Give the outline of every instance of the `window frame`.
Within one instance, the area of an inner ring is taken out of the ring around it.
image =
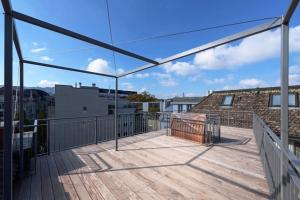
[[[222,101],[221,106],[224,107],[232,107],[233,103],[233,102],[235,95],[224,95]],[[230,104],[226,104],[226,106],[224,103],[227,96],[228,98],[228,96],[232,97]]]
[[[270,93],[269,96],[269,103],[268,107],[272,108],[276,108],[281,107],[281,103],[280,101],[280,105],[273,105],[273,97],[274,95],[278,95],[280,96],[282,95],[278,92],[279,93]],[[299,101],[298,92],[289,92],[288,95],[295,95],[295,105],[288,105],[288,107],[294,108],[299,107]]]

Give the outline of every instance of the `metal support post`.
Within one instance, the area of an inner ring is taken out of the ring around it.
[[[51,120],[47,119],[47,154],[50,155],[50,149],[51,151],[50,146],[50,121]]]
[[[95,143],[98,144],[98,118],[96,115],[95,120],[95,141],[96,139]]]
[[[115,150],[118,151],[118,99],[117,101],[118,95],[118,78],[116,78],[115,87]]]
[[[12,18],[9,13],[5,13],[4,35],[4,65],[5,63],[4,70],[4,160],[3,167],[4,171],[3,172],[4,189],[3,194],[4,199],[12,199],[12,167],[13,169],[12,162],[12,142],[13,126],[12,122],[13,118],[13,103],[13,99],[12,95],[13,89],[13,78],[12,73],[13,69],[12,62],[13,53],[12,49],[13,35],[13,22]]]
[[[20,103],[19,108],[19,124],[20,142],[20,150],[19,148],[20,154],[20,178],[22,178],[24,174],[24,156],[23,143],[24,125],[24,103],[23,99],[24,95],[24,73],[23,62],[21,61],[19,62],[20,70],[20,78],[19,76],[20,82],[20,86],[19,99]]]
[[[288,77],[289,71],[288,67],[289,61],[289,29],[288,25],[282,25],[281,28],[281,143],[282,147],[281,154],[281,198],[282,200],[287,199],[287,174],[288,160],[285,154],[288,150],[288,83]]]

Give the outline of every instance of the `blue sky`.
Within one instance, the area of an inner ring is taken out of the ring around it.
[[[261,1],[257,0],[245,1],[235,0],[221,1],[217,0],[205,1],[189,0],[185,1],[163,0],[129,0],[125,1],[117,0],[108,0],[110,10],[113,40],[116,45],[123,48],[153,59],[163,58],[254,26],[262,22],[258,22],[212,30],[146,41],[128,42],[134,40],[159,35],[185,31],[246,20],[268,17],[281,16],[285,11],[289,3],[288,0],[277,1],[271,0]],[[169,97],[184,94],[190,96],[204,95],[210,90],[271,86],[278,86],[280,61],[279,57],[280,31],[275,30],[231,44],[193,56],[189,57],[127,77],[120,79],[120,88],[139,91],[147,90],[159,97]],[[76,68],[101,72],[115,73],[112,52],[68,37],[17,21],[17,25],[22,49],[25,58],[36,61],[62,65]],[[42,0],[13,0],[12,5],[15,10],[40,19],[92,37],[110,44],[108,20],[105,0]],[[51,86],[56,83],[74,85],[76,81],[88,86],[95,82],[99,87],[114,88],[114,79],[81,74],[26,65],[25,70],[25,86]],[[291,52],[290,57],[290,78],[291,84],[300,84],[300,9],[298,8],[291,22],[290,39]],[[118,72],[127,71],[146,63],[116,53],[116,67]],[[3,16],[0,21],[0,39],[1,43],[0,54],[0,84],[3,84]],[[14,83],[18,85],[18,61],[15,54],[14,77]]]

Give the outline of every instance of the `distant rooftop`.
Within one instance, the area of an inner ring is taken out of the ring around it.
[[[98,89],[99,91],[99,93],[104,94],[109,94],[107,93],[114,94],[115,92],[115,90],[113,89],[100,88],[95,86],[84,86],[74,87],[71,85],[61,85],[59,84],[54,86],[62,86],[71,87],[75,89]],[[118,94],[121,95],[128,95],[137,94],[137,92],[135,91],[122,90],[118,90]]]
[[[173,105],[175,103],[198,103],[200,102],[205,98],[201,96],[202,97],[174,97],[173,99],[173,103],[172,101]]]
[[[258,88],[254,88],[240,89],[224,90],[213,91],[213,93],[227,93],[232,92],[230,93],[239,92],[252,92],[259,91],[276,90],[280,90],[280,87],[256,87]],[[300,87],[300,85],[292,85],[294,86],[289,86],[289,89],[299,89]]]

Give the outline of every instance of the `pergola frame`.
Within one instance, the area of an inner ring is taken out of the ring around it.
[[[13,94],[13,78],[12,74],[13,66],[13,43],[19,59],[20,75],[20,104],[19,108],[20,144],[20,175],[23,176],[23,149],[24,117],[24,104],[23,100],[24,92],[24,64],[30,64],[42,67],[46,67],[94,75],[115,78],[115,147],[118,151],[118,125],[117,127],[118,120],[117,116],[118,112],[117,106],[118,102],[117,98],[118,94],[118,79],[127,75],[135,73],[179,59],[223,45],[232,42],[273,29],[281,27],[281,118],[281,140],[282,144],[281,167],[281,198],[286,200],[287,171],[288,161],[285,155],[288,150],[288,84],[289,30],[289,22],[300,0],[292,0],[286,12],[282,17],[255,27],[223,38],[163,59],[158,60],[154,60],[97,40],[89,37],[66,29],[15,11],[12,8],[9,0],[1,0],[4,11],[4,64],[4,155],[4,168],[3,172],[4,182],[4,199],[12,199],[12,151],[13,117],[12,112]],[[150,64],[145,65],[118,75],[99,73],[93,72],[67,67],[37,62],[23,59],[22,53],[18,37],[16,26],[14,21],[15,19],[55,32],[107,49],[148,63]]]

